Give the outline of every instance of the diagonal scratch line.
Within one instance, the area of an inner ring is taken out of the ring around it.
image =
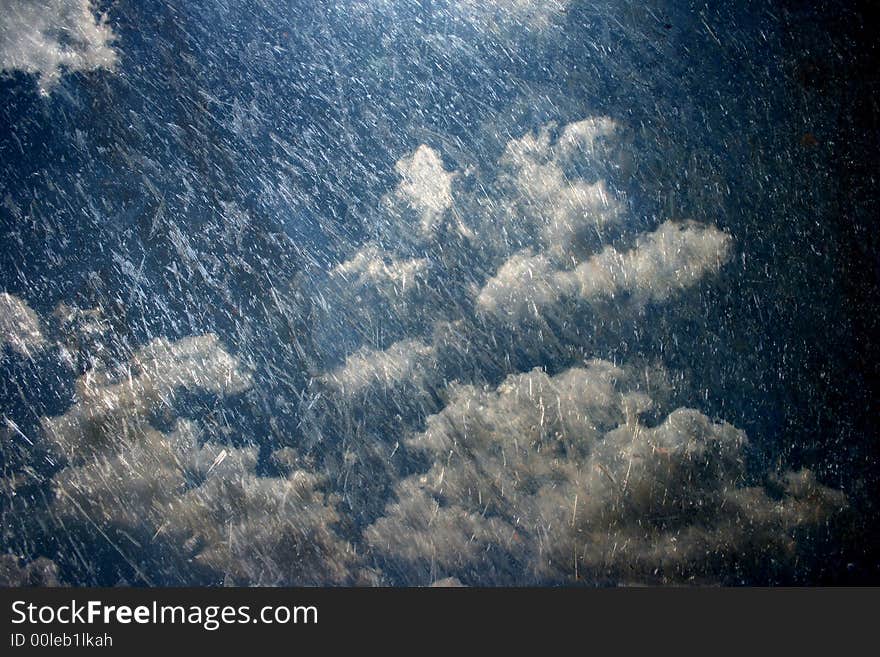
[[[63,489],[59,489],[63,494],[79,511],[83,516],[100,534],[122,557],[125,561],[146,584],[151,587],[155,586],[151,581],[126,555],[94,521],[84,510],[79,503],[75,500]]]

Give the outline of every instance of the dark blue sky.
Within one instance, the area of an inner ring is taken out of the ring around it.
[[[878,276],[874,223],[878,198],[869,159],[878,145],[873,51],[864,10],[811,3],[569,2],[515,16],[505,3],[431,2],[129,2],[100,3],[116,41],[114,70],[67,71],[47,95],[39,95],[35,74],[7,70],[0,79],[0,286],[35,310],[51,343],[66,339],[58,305],[100,310],[105,322],[101,349],[78,342],[81,360],[70,370],[51,347],[28,359],[6,347],[0,384],[0,408],[28,437],[42,434],[42,418],[57,416],[82,400],[73,383],[91,367],[125,367],[136,350],[159,336],[171,341],[211,333],[253,373],[254,385],[242,394],[219,398],[201,389],[178,394],[170,412],[149,417],[149,425],[168,432],[179,417],[234,427],[223,439],[238,448],[255,447],[260,477],[278,477],[277,449],[294,448],[300,463],[327,475],[326,494],[348,498],[351,479],[363,483],[334,526],[345,540],[370,552],[364,532],[400,494],[399,482],[426,469],[426,457],[413,451],[391,468],[376,463],[450,404],[449,381],[493,387],[538,365],[553,376],[590,358],[659,365],[672,373],[670,405],[644,421],[654,427],[680,405],[744,429],[751,441],[743,454],[748,482],[783,497],[770,472],[808,467],[823,485],[845,492],[852,515],[805,546],[804,561],[790,570],[744,565],[707,574],[728,583],[873,581],[878,576],[876,556],[863,548],[876,534],[877,439],[870,421],[876,368],[873,309]],[[610,163],[565,163],[567,176],[606,181],[624,208],[625,226],[592,246],[625,252],[668,220],[692,220],[717,228],[732,239],[723,268],[668,300],[649,302],[635,312],[587,309],[573,302],[535,326],[508,327],[480,315],[475,294],[517,250],[543,248],[535,235],[511,242],[499,214],[509,203],[501,158],[511,142],[551,124],[554,136],[565,126],[595,115],[609,117],[621,128]],[[50,557],[71,583],[137,582],[128,561],[83,533],[49,530],[52,521],[21,520],[30,508],[49,518],[61,463],[38,440],[36,448],[5,447],[5,472],[28,466],[40,474],[23,495],[2,502],[9,526],[0,548],[21,558]],[[440,383],[426,391],[388,390],[368,407],[329,399],[322,382],[362,346],[383,351],[406,339],[437,341],[439,323],[460,320],[467,345],[437,358]],[[425,143],[453,176],[454,214],[480,236],[470,242],[449,227],[421,242],[387,203],[401,179],[396,164]],[[425,290],[406,310],[382,307],[383,299],[339,288],[332,271],[371,244],[383,248],[387,268],[398,258],[429,262]],[[156,583],[215,581],[216,574],[186,574],[161,548],[142,565]],[[369,563],[391,583],[421,581],[396,557],[378,553]],[[505,568],[496,564],[447,573],[473,581],[508,582]],[[380,447],[363,448],[361,429]]]

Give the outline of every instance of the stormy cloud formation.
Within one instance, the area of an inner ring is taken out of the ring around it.
[[[876,392],[877,194],[869,159],[880,143],[870,92],[878,74],[866,49],[869,12],[856,4],[833,10],[801,3],[561,2],[444,0],[431,2],[113,2],[8,0],[0,17],[0,415],[0,583],[16,586],[75,585],[579,586],[877,583],[878,555]]]

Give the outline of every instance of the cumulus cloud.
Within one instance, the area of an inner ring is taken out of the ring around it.
[[[46,96],[61,77],[63,71],[91,71],[99,69],[113,69],[117,56],[111,45],[115,38],[104,16],[96,17],[91,0],[4,0],[0,5],[0,70],[19,71],[36,75],[40,92]]]
[[[127,436],[118,438],[113,445],[92,458],[78,459],[55,475],[52,482],[57,500],[56,508],[62,515],[76,518],[81,514],[104,521],[111,518],[114,527],[128,532],[130,537],[141,532],[144,525],[155,528],[160,526],[169,506],[185,493],[189,486],[203,483],[208,475],[235,477],[256,467],[257,450],[253,448],[236,449],[212,443],[203,445],[198,427],[192,422],[180,420],[168,435],[146,424],[133,428]]]
[[[503,286],[505,277],[522,275],[517,281],[534,287],[520,303],[525,308],[550,302],[560,294],[559,287],[574,288],[574,279],[563,281],[560,273],[594,253],[612,228],[619,232],[625,222],[624,203],[601,176],[617,145],[618,125],[608,117],[592,117],[560,127],[552,123],[509,142],[500,158],[496,181],[453,193],[452,180],[468,173],[447,171],[438,152],[423,144],[395,165],[401,181],[386,198],[386,227],[381,244],[367,243],[352,257],[331,270],[326,288],[315,296],[328,302],[327,325],[338,324],[339,333],[368,329],[373,335],[381,330],[396,341],[415,331],[425,335],[431,322],[457,319],[450,311],[462,312],[462,298],[475,284],[484,285],[481,271],[498,263],[502,268],[492,286]],[[439,230],[443,225],[452,228],[451,233]],[[451,250],[449,239],[454,239],[456,248]]]
[[[77,380],[78,402],[63,416],[44,420],[45,434],[50,444],[68,463],[52,479],[54,513],[64,527],[114,552],[130,566],[133,576],[144,581],[221,582],[252,585],[353,583],[360,572],[355,566],[356,556],[349,544],[338,537],[333,526],[339,521],[334,497],[319,490],[324,479],[304,470],[286,467],[284,476],[264,477],[257,475],[258,451],[254,446],[236,446],[217,436],[204,435],[195,422],[179,419],[169,433],[152,426],[152,415],[161,407],[170,408],[177,390],[202,391],[222,395],[238,394],[251,386],[250,374],[222,348],[215,335],[189,337],[173,342],[158,338],[136,353],[118,376],[92,371]],[[279,462],[293,464],[297,460],[288,458]]]
[[[563,296],[588,302],[615,301],[622,307],[633,304],[638,307],[650,302],[663,301],[677,291],[694,285],[707,275],[718,271],[729,258],[731,243],[730,236],[714,227],[693,223],[665,222],[655,231],[640,235],[633,249],[622,253],[611,245],[571,270],[556,270],[549,259],[542,254],[535,255],[525,252],[513,255],[485,285],[478,295],[477,305],[484,310],[501,316],[517,318],[529,314],[538,315],[542,308],[556,304]]]
[[[553,123],[509,141],[499,162],[506,174],[501,179],[507,183],[507,214],[504,218],[504,228],[511,233],[507,238],[513,242],[533,240],[552,256],[562,261],[581,257],[585,251],[605,237],[609,229],[623,220],[623,202],[608,187],[601,175],[611,160],[619,126],[608,117],[593,117],[569,124],[560,130]]]
[[[353,257],[332,269],[327,286],[315,297],[327,300],[327,325],[336,325],[333,341],[343,344],[347,335],[361,330],[365,339],[382,347],[418,332],[424,338],[433,322],[459,319],[451,313],[470,313],[471,300],[462,301],[475,285],[488,287],[476,302],[490,308],[493,296],[513,296],[516,315],[547,305],[578,286],[569,269],[597,250],[612,228],[619,232],[625,223],[624,202],[601,177],[617,146],[618,125],[608,117],[592,117],[560,127],[552,123],[509,141],[500,159],[495,181],[453,194],[452,180],[468,172],[447,172],[438,153],[424,144],[396,163],[401,182],[386,198],[387,222],[381,246],[368,242]],[[496,262],[501,268],[494,280],[487,282],[480,277]],[[406,221],[407,209],[415,213],[416,221]],[[439,230],[442,225],[452,227],[451,234]],[[387,336],[385,340],[374,339],[379,332]],[[457,240],[451,250],[449,238]]]
[[[387,350],[378,350],[365,347],[347,357],[343,365],[328,375],[327,379],[345,395],[351,397],[359,395],[370,389],[389,391],[406,384],[418,390],[423,389],[427,382],[433,378],[432,374],[437,368],[433,346],[414,340],[408,339],[392,344]]]
[[[792,565],[797,557],[799,530],[824,523],[847,504],[842,494],[820,485],[809,471],[782,473],[777,495],[762,486],[749,485],[744,463],[747,436],[729,424],[714,422],[694,409],[678,408],[655,426],[647,426],[641,416],[658,402],[651,387],[608,362],[594,361],[551,377],[539,370],[508,377],[496,390],[461,385],[452,395],[449,405],[428,421],[427,430],[408,441],[409,448],[427,454],[434,462],[426,472],[401,480],[386,515],[366,530],[365,537],[377,552],[415,576],[414,584],[451,576],[473,584],[523,584],[573,581],[620,582],[732,581],[746,561],[770,558]]]
[[[120,440],[129,428],[143,422],[162,407],[170,407],[178,390],[201,391],[217,394],[234,394],[245,390],[251,386],[251,375],[236,358],[225,351],[214,334],[187,337],[175,342],[158,337],[136,352],[125,367],[114,370],[103,368],[91,370],[76,380],[77,403],[62,416],[44,419],[44,433],[51,447],[66,458],[74,461],[98,453],[107,446],[107,440]]]
[[[430,147],[422,144],[413,153],[398,160],[395,168],[401,179],[393,197],[415,210],[419,218],[419,230],[424,235],[430,235],[440,223],[445,213],[453,205],[452,182],[455,174],[446,170],[438,153]]]
[[[418,291],[425,279],[430,262],[425,258],[400,258],[382,251],[376,244],[369,244],[362,248],[351,258],[333,268],[330,275],[356,294],[376,292],[388,301],[402,300]]]
[[[4,292],[0,296],[0,351],[7,346],[19,354],[26,357],[33,354],[46,346],[46,340],[43,334],[38,316],[22,299]]]
[[[195,551],[197,561],[232,583],[254,585],[319,585],[369,583],[369,571],[360,569],[357,555],[352,546],[340,538],[334,526],[341,519],[336,511],[337,497],[321,492],[322,478],[310,472],[296,470],[284,477],[259,477],[250,472],[232,477],[213,477],[204,485],[189,492],[173,506],[165,529],[176,543],[182,540],[185,551]]]
[[[600,176],[607,173],[607,163],[614,160],[619,127],[608,117],[592,117],[559,128],[552,123],[509,142],[499,162],[506,172],[501,176],[507,196],[501,223],[503,238],[513,246],[527,246],[507,258],[477,294],[477,307],[506,319],[521,319],[568,299],[590,303],[610,301],[625,309],[668,299],[674,292],[695,284],[705,276],[719,270],[729,257],[732,239],[715,227],[694,222],[665,222],[655,230],[637,236],[634,247],[624,252],[606,242],[612,234],[626,235],[632,231],[627,225],[623,200]]]
[[[545,256],[524,251],[511,256],[491,279],[487,282],[479,293],[477,300],[478,307],[495,314],[513,317],[521,317],[530,313],[537,315],[540,309],[556,303],[562,294],[568,291],[568,286],[561,287],[560,283],[568,283],[564,280],[559,280],[559,274]]]
[[[168,435],[145,425],[102,454],[64,469],[53,480],[55,514],[66,524],[79,523],[99,542],[106,541],[130,564],[135,574],[150,583],[150,578],[162,573],[166,581],[204,581],[256,585],[352,583],[356,578],[355,555],[350,546],[339,538],[332,525],[338,521],[334,498],[317,489],[323,481],[312,473],[297,469],[282,477],[261,477],[256,474],[257,448],[239,448],[212,441],[204,442],[195,423],[181,420]]]
[[[627,293],[639,304],[655,301],[663,301],[676,291],[694,285],[709,273],[717,272],[730,256],[731,237],[716,227],[694,223],[665,222],[656,231],[640,236],[634,249],[622,254],[612,247],[605,248],[602,252],[571,272],[571,278],[577,285],[579,295],[587,300]]]

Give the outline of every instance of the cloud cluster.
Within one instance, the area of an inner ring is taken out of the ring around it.
[[[505,236],[512,244],[537,245],[551,257],[563,263],[582,257],[584,253],[610,235],[609,230],[624,221],[624,203],[608,186],[603,176],[609,163],[614,161],[619,129],[616,123],[607,117],[591,117],[559,128],[553,123],[508,142],[500,161],[507,194],[503,227],[509,234]]]
[[[232,396],[251,387],[250,374],[223,349],[214,335],[188,337],[176,342],[158,339],[137,352],[125,369],[114,375],[100,371],[87,373],[77,381],[78,401],[65,415],[44,420],[46,439],[67,464],[52,479],[54,514],[70,532],[81,531],[76,540],[89,540],[111,551],[131,567],[131,576],[143,581],[222,582],[250,585],[353,583],[358,573],[355,551],[337,535],[333,525],[339,521],[334,497],[321,491],[322,477],[289,466],[283,476],[265,477],[257,474],[258,450],[252,446],[235,446],[222,436],[205,436],[194,421],[178,419],[170,432],[162,432],[150,422],[160,408],[173,409],[173,398],[179,389]]]
[[[58,306],[61,360],[84,372],[75,383],[75,402],[64,414],[42,420],[44,442],[61,464],[51,480],[51,511],[80,560],[97,570],[104,555],[124,564],[125,575],[148,583],[319,584],[491,584],[731,582],[759,577],[763,559],[792,572],[813,534],[847,506],[843,495],[820,484],[809,470],[753,473],[746,466],[749,444],[743,431],[672,401],[671,377],[662,365],[624,366],[596,358],[600,345],[621,340],[621,317],[638,324],[646,304],[678,304],[679,293],[722,269],[732,250],[731,236],[709,224],[670,220],[645,231],[632,218],[613,178],[621,130],[609,118],[596,117],[563,126],[549,125],[508,142],[492,174],[447,170],[438,152],[423,144],[397,162],[400,183],[384,197],[384,231],[318,279],[305,281],[290,305],[271,292],[279,310],[308,335],[294,335],[310,374],[291,439],[269,456],[258,436],[240,436],[233,425],[198,421],[195,399],[240,395],[255,385],[252,373],[211,334],[172,341],[158,337],[125,358],[100,356],[109,326],[101,311]],[[38,320],[22,301],[4,296],[3,340],[22,353],[43,344]],[[270,417],[273,433],[287,428]]]
[[[360,567],[358,554],[348,542],[340,538],[335,526],[341,519],[336,509],[338,498],[322,492],[323,478],[305,470],[294,470],[283,477],[258,477],[252,471],[236,472],[230,476],[213,476],[205,484],[189,492],[172,507],[163,529],[175,545],[181,540],[186,552],[193,552],[198,563],[223,576],[227,582],[243,585],[347,585],[371,582],[369,570]]]
[[[611,245],[571,270],[558,270],[546,255],[521,252],[511,257],[485,285],[479,293],[477,304],[483,310],[509,318],[520,318],[529,314],[538,315],[542,308],[556,304],[563,298],[572,298],[590,303],[612,300],[621,307],[634,305],[639,307],[651,302],[664,301],[676,291],[696,284],[708,274],[717,272],[729,258],[731,241],[727,234],[711,226],[670,221],[661,225],[656,231],[639,236],[634,249],[621,253]]]
[[[42,331],[39,319],[35,312],[22,299],[2,291],[0,295],[0,358],[2,358],[2,350],[7,346],[20,355],[27,357],[44,348],[47,343]]]
[[[611,118],[598,116],[563,125],[549,124],[507,142],[493,177],[471,172],[446,172],[438,153],[424,144],[397,162],[400,183],[392,194],[382,247],[370,243],[331,272],[326,292],[315,295],[327,301],[326,321],[315,333],[327,333],[324,326],[334,326],[332,344],[348,345],[342,359],[358,351],[357,368],[366,371],[402,359],[401,347],[411,340],[478,353],[498,352],[503,341],[512,352],[535,355],[525,362],[540,363],[539,355],[557,343],[556,355],[593,348],[595,336],[588,331],[570,330],[556,341],[541,322],[552,317],[565,324],[567,317],[591,310],[594,323],[633,316],[648,303],[671,302],[676,292],[694,285],[720,269],[730,256],[732,239],[714,226],[688,221],[669,221],[648,232],[638,233],[626,211],[626,200],[604,176],[615,175],[623,146],[620,127]],[[420,209],[413,221],[400,221],[395,207],[401,203]],[[346,336],[359,333],[369,352],[346,342]],[[396,341],[395,354],[380,353]],[[532,320],[538,320],[538,331],[527,330]],[[452,186],[453,177],[463,179],[462,186]],[[455,378],[455,368],[442,366]]]
[[[691,223],[665,222],[656,231],[639,236],[635,249],[622,254],[612,247],[607,247],[599,254],[573,270],[570,275],[582,298],[592,299],[628,294],[640,305],[651,301],[664,301],[676,291],[694,285],[710,273],[715,273],[727,262],[731,249],[731,237],[715,227]]]
[[[417,390],[423,390],[433,378],[437,365],[433,346],[409,339],[392,344],[387,350],[378,350],[365,347],[346,358],[344,365],[330,373],[327,378],[345,397],[355,397],[363,394],[372,389],[389,392],[405,385],[410,386]]]
[[[395,567],[412,575],[411,583],[427,583],[450,575],[472,584],[525,584],[574,581],[617,582],[733,581],[745,561],[767,558],[792,564],[797,557],[796,534],[800,529],[821,524],[846,505],[842,495],[817,483],[809,471],[783,473],[777,496],[764,487],[749,485],[744,466],[746,435],[726,423],[715,423],[694,409],[678,408],[654,427],[639,418],[656,403],[652,388],[610,362],[594,361],[551,377],[539,370],[511,376],[495,390],[460,385],[444,410],[429,419],[427,429],[408,441],[408,448],[426,453],[433,462],[427,471],[400,481],[386,515],[365,531],[366,540]]]
[[[397,200],[405,203],[417,212],[420,220],[419,229],[422,234],[429,235],[437,226],[446,210],[452,206],[452,182],[454,174],[446,170],[438,153],[429,146],[422,144],[411,155],[401,158],[396,164],[396,170],[401,179],[394,196]]]
[[[556,337],[543,327],[531,332],[523,323],[542,314],[564,316],[578,303],[594,306],[597,321],[610,314],[616,317],[650,302],[668,301],[675,291],[687,287],[720,268],[729,254],[730,237],[713,227],[689,222],[663,224],[656,231],[632,237],[633,248],[622,252],[612,245],[600,248],[609,236],[630,233],[622,197],[602,178],[618,155],[620,128],[608,117],[592,117],[560,127],[553,123],[509,141],[501,155],[495,178],[470,188],[451,186],[452,179],[471,174],[446,171],[438,154],[424,143],[397,163],[400,182],[387,203],[390,218],[380,247],[372,242],[330,272],[328,284],[316,294],[328,307],[316,324],[315,335],[332,335],[323,351],[330,354],[336,345],[349,345],[352,333],[361,341],[341,354],[342,364],[329,359],[324,381],[333,383],[327,394],[338,401],[332,415],[358,407],[359,425],[395,430],[385,441],[396,443],[399,431],[415,428],[435,409],[446,380],[492,377],[527,363],[548,362],[541,355],[570,359],[573,347],[585,349],[593,344],[590,332]],[[414,221],[399,221],[398,204],[418,209]],[[378,409],[379,404],[404,418],[403,426]],[[464,230],[444,231],[454,218]]]
[[[620,128],[609,118],[595,117],[560,127],[552,124],[508,142],[494,179],[474,186],[450,185],[454,175],[466,180],[468,172],[447,173],[439,156],[424,144],[397,165],[402,181],[392,197],[420,210],[414,223],[390,221],[380,249],[371,245],[338,269],[363,300],[366,286],[399,296],[406,262],[432,274],[431,295],[420,295],[411,305],[381,306],[374,321],[397,324],[392,342],[368,339],[322,377],[326,399],[310,422],[342,437],[345,455],[337,460],[339,479],[368,487],[370,495],[345,494],[351,509],[370,520],[361,537],[393,581],[421,585],[451,577],[469,584],[680,582],[732,582],[758,574],[764,558],[792,573],[813,533],[845,509],[845,496],[820,484],[809,470],[753,474],[745,466],[748,442],[743,432],[691,408],[676,408],[669,403],[669,373],[659,367],[626,369],[600,359],[571,368],[601,340],[583,319],[603,328],[601,341],[613,343],[622,318],[637,323],[645,305],[677,303],[678,294],[720,271],[733,252],[732,237],[713,225],[691,221],[667,221],[643,232],[629,216],[626,199],[606,177],[615,175],[620,153]],[[444,221],[462,217],[452,260],[446,256]],[[384,511],[373,508],[388,488],[393,491]],[[430,185],[411,171],[423,168],[436,180]],[[346,308],[344,294],[330,299]]]
[[[130,429],[149,421],[151,415],[165,408],[171,408],[177,391],[202,391],[219,395],[239,393],[251,386],[251,374],[241,367],[239,361],[223,349],[215,334],[192,336],[174,342],[158,337],[136,352],[125,366],[114,369],[101,368],[90,370],[75,381],[77,402],[63,415],[43,420],[44,434],[51,448],[72,462],[98,454],[114,441],[122,440]]]
[[[64,71],[91,71],[99,69],[113,69],[117,56],[111,45],[115,38],[104,17],[96,18],[91,0],[4,0],[0,5],[0,70],[25,72],[38,76],[38,84],[41,94],[48,95]]]
[[[256,472],[258,454],[255,447],[237,447],[204,439],[194,423],[182,419],[168,435],[146,426],[101,455],[67,467],[53,478],[54,510],[64,524],[77,523],[99,543],[106,542],[130,565],[135,576],[149,583],[160,574],[165,581],[227,583],[243,585],[338,584],[352,583],[357,575],[356,556],[351,547],[338,536],[333,526],[339,519],[334,498],[320,491],[321,479],[309,471],[293,470],[283,477],[260,477]]]
[[[456,189],[452,181],[472,175],[467,171],[447,171],[438,152],[424,143],[397,161],[398,185],[385,199],[381,246],[370,242],[330,272],[326,293],[320,294],[337,315],[339,306],[354,314],[361,326],[381,324],[399,329],[394,338],[412,337],[412,331],[430,332],[429,322],[459,319],[462,288],[485,284],[480,271],[511,259],[501,276],[521,265],[562,271],[589,254],[609,235],[609,228],[624,223],[624,204],[601,177],[617,146],[618,126],[608,117],[592,117],[559,128],[554,123],[510,141],[499,159],[499,172],[486,189],[481,183],[471,190]],[[536,289],[547,288],[547,301],[557,295],[551,275],[547,281],[536,280]],[[534,247],[540,252],[534,261],[525,262]],[[363,315],[375,315],[375,322]]]
[[[608,241],[613,237],[630,235],[623,197],[611,189],[602,176],[610,172],[608,166],[618,159],[620,127],[608,117],[592,117],[559,128],[552,124],[509,142],[499,163],[507,171],[502,177],[508,196],[501,225],[505,240],[516,250],[481,288],[476,301],[479,309],[509,320],[520,320],[568,299],[593,304],[610,300],[621,310],[665,300],[676,291],[695,284],[707,275],[718,271],[730,256],[731,238],[713,226],[696,223],[667,221],[653,231],[636,235],[634,247],[622,252]]]

